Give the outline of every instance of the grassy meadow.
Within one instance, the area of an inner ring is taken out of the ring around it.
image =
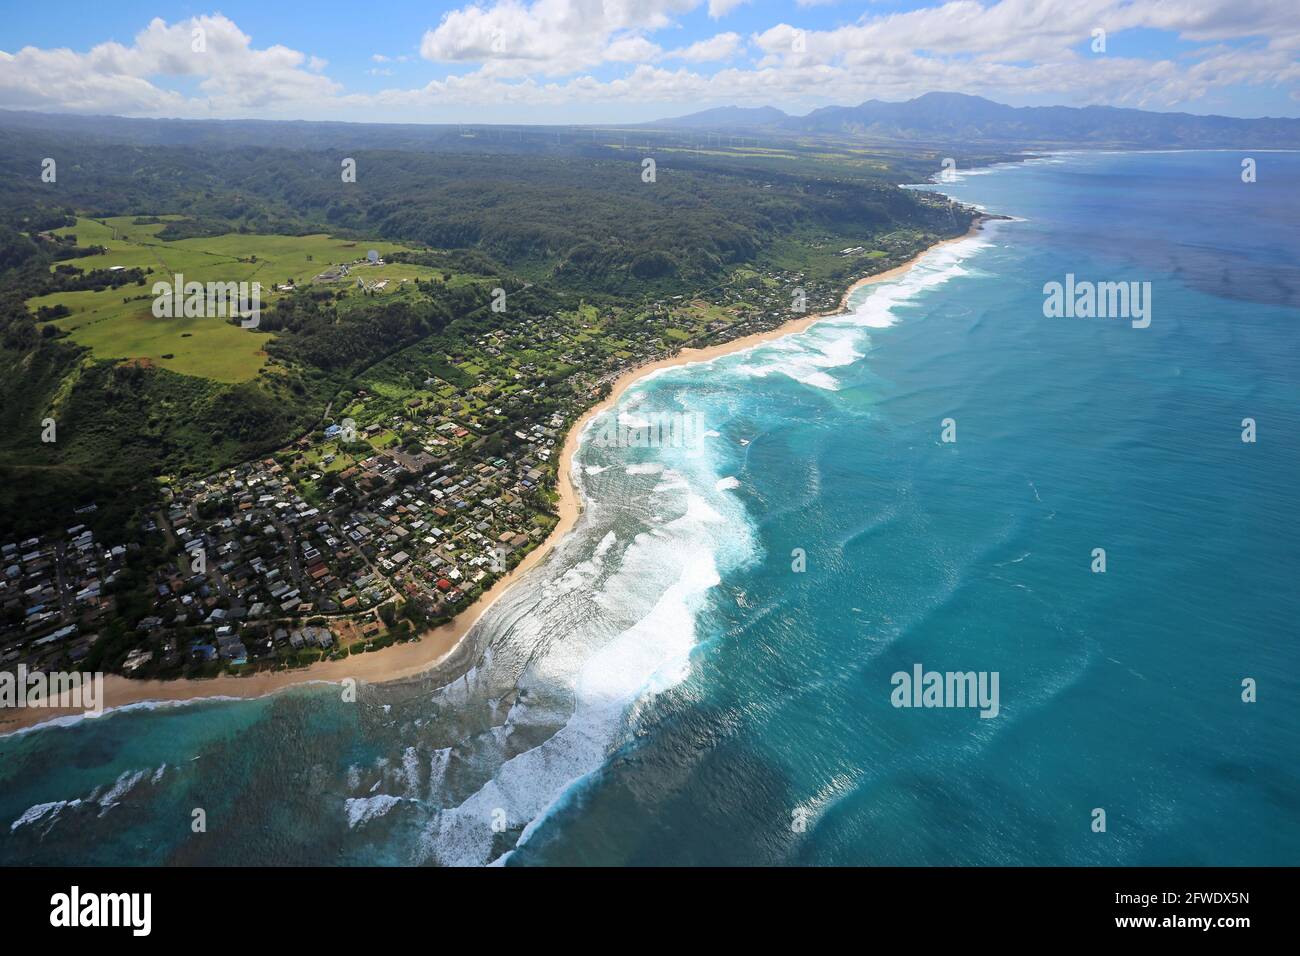
[[[152,313],[152,284],[181,274],[186,282],[260,282],[263,309],[275,301],[279,285],[305,286],[332,266],[365,257],[372,248],[385,258],[403,247],[394,243],[353,241],[321,234],[300,236],[231,233],[217,236],[168,241],[156,238],[171,217],[140,225],[128,216],[98,220],[79,218],[76,225],[56,232],[76,235],[79,246],[104,246],[107,252],[71,261],[85,271],[119,266],[142,269],[148,274],[144,287],[132,284],[115,289],[53,293],[28,300],[29,309],[64,304],[73,314],[52,321],[76,343],[90,348],[96,358],[133,360],[221,382],[236,383],[252,379],[265,364],[267,334],[238,327],[221,318],[156,318]],[[381,266],[352,266],[350,275],[330,284],[353,295],[359,277],[370,283],[387,283],[374,294],[391,295],[401,290],[404,282],[432,277],[433,269],[406,263],[386,263]]]

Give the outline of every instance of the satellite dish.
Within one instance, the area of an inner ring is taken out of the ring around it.
[[[373,249],[368,252],[367,257],[370,263],[373,264],[377,263],[379,257],[379,253]]]

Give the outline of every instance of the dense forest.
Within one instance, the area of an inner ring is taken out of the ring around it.
[[[53,206],[94,216],[183,213],[187,220],[164,229],[159,238],[174,239],[239,231],[296,234],[325,231],[409,241],[443,249],[480,249],[521,275],[582,291],[677,293],[715,281],[729,265],[752,261],[774,237],[807,234],[862,234],[895,222],[917,222],[929,213],[910,192],[894,188],[895,168],[864,170],[809,161],[801,174],[788,162],[677,153],[602,152],[602,157],[373,151],[293,151],[258,147],[224,150],[90,143],[62,134],[24,134],[0,158],[0,214],[9,226],[27,230],[41,226]],[[46,156],[57,161],[57,183],[43,183],[38,173]],[[355,159],[356,182],[343,182],[342,160]],[[645,159],[655,161],[653,182],[643,179]]]

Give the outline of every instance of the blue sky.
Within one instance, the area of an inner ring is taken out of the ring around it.
[[[482,0],[475,3],[244,2],[69,2],[57,5],[21,4],[7,8],[0,32],[0,107],[129,115],[293,118],[420,122],[636,122],[724,104],[775,105],[792,112],[873,98],[901,100],[932,90],[956,90],[1019,105],[1094,103],[1245,116],[1300,116],[1300,22],[1292,0],[882,0]]]

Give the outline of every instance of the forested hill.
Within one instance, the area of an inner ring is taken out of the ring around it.
[[[329,230],[416,242],[439,248],[478,249],[532,280],[551,280],[572,288],[616,293],[683,292],[716,282],[728,266],[750,261],[776,239],[802,235],[873,232],[891,223],[941,227],[932,209],[893,183],[923,179],[938,170],[939,158],[858,158],[844,163],[807,162],[797,155],[765,157],[648,149],[607,149],[598,158],[579,154],[443,153],[363,149],[288,150],[264,146],[233,149],[132,145],[60,132],[10,129],[8,147],[0,157],[0,217],[19,231],[51,209],[102,216],[181,213],[190,220],[160,235],[164,239],[236,231],[294,233]],[[41,162],[48,157],[57,161],[57,183],[41,181]],[[356,160],[356,182],[342,183],[341,164],[346,157]],[[645,160],[655,162],[653,181],[646,182]]]

